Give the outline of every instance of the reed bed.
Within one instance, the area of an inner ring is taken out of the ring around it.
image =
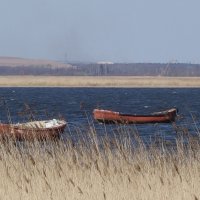
[[[74,142],[69,138],[65,141],[61,140],[53,141],[45,141],[41,142],[37,141],[31,142],[2,141],[0,147],[0,199],[53,199],[57,200],[66,199],[73,200],[77,199],[90,200],[123,200],[137,200],[141,199],[156,200],[180,199],[195,200],[200,199],[200,139],[188,135],[186,144],[182,136],[176,141],[176,145],[169,148],[163,141],[159,143],[154,142],[149,146],[144,145],[140,137],[136,134],[124,134],[123,137],[97,137],[95,131],[91,128],[86,137],[81,137],[78,141]]]
[[[109,76],[0,76],[0,86],[3,87],[12,87],[10,86],[17,87],[55,87],[149,87],[200,87],[200,77],[167,77],[151,76],[153,77],[147,76]]]

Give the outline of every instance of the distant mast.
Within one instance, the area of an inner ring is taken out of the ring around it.
[[[68,56],[67,51],[64,56],[64,63],[68,63]]]

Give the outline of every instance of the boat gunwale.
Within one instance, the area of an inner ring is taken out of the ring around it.
[[[55,125],[51,127],[34,127],[22,126],[27,123],[14,124],[9,124],[1,123],[0,126],[9,128],[10,129],[28,131],[48,131],[57,129],[57,130],[62,128],[66,126],[67,124],[67,122],[63,120],[58,120],[63,123],[61,124]],[[50,121],[48,120],[43,120],[46,121]],[[37,122],[41,122],[39,121],[34,121]],[[28,123],[30,122],[26,122]]]
[[[12,126],[11,124],[10,128],[13,128],[19,130],[25,130],[29,131],[27,130],[34,131],[46,131],[58,129],[65,127],[67,123],[63,123],[63,124],[58,125],[46,128],[42,128],[38,127],[40,128],[36,127],[37,128],[33,127],[26,127],[14,126],[16,125]]]

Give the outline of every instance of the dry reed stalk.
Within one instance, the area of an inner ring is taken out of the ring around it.
[[[91,129],[87,139],[75,142],[69,141],[65,142],[61,141],[48,141],[31,143],[27,142],[20,144],[9,141],[6,143],[1,142],[0,149],[0,173],[1,177],[0,186],[0,199],[71,199],[69,200],[78,199],[105,199],[109,200],[116,199],[160,199],[200,199],[200,193],[199,189],[200,185],[200,146],[199,142],[195,142],[193,138],[189,138],[189,142],[185,145],[182,140],[178,141],[175,150],[170,150],[163,146],[162,148],[153,146],[146,148],[137,134],[134,136],[139,145],[133,146],[129,133],[122,138],[101,138],[97,137],[95,131]],[[195,150],[192,148],[195,143]]]

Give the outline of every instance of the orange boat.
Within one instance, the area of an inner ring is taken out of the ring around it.
[[[58,137],[61,133],[63,133],[66,126],[66,121],[62,120],[51,119],[53,120],[39,121],[33,121],[24,123],[10,124],[0,124],[0,137],[3,138],[7,137],[21,140],[21,139],[28,140],[33,140],[35,139],[40,140],[54,138]]]
[[[129,114],[125,114],[118,112],[116,112],[108,110],[94,109],[93,114],[94,115],[94,119],[100,122],[105,123],[113,123],[130,124],[134,124],[153,123],[169,123],[175,121],[175,119],[177,115],[178,110],[175,108],[171,108],[171,109],[160,112],[150,113],[152,114],[146,115]]]

